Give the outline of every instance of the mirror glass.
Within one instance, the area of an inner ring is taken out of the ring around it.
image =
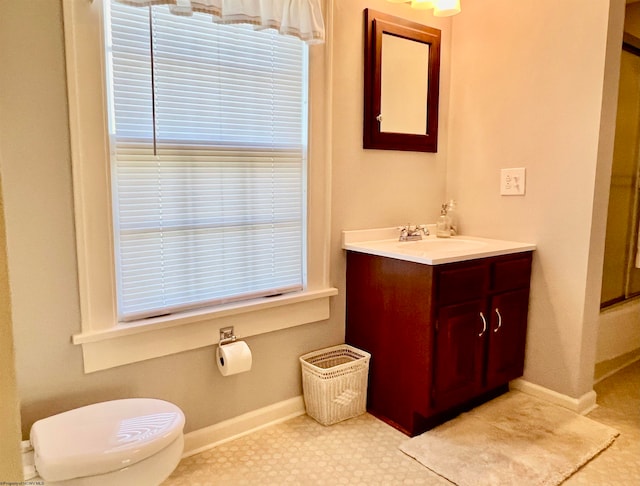
[[[429,45],[421,43],[386,33],[382,33],[381,73],[381,94],[380,131],[385,132],[414,134],[418,135],[427,133],[427,99],[428,83]]]

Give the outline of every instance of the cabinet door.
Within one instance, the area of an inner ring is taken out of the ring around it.
[[[477,394],[482,388],[484,352],[484,343],[489,330],[485,315],[484,300],[477,300],[462,304],[443,307],[439,310],[436,327],[433,396],[433,406],[437,409],[443,409],[463,402]]]
[[[529,289],[522,289],[495,295],[491,300],[491,325],[488,334],[489,343],[487,369],[487,387],[492,388],[502,385],[513,379],[522,376],[524,364],[524,356],[528,307]]]

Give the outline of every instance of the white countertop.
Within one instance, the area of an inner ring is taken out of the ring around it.
[[[535,250],[536,244],[460,235],[447,238],[436,238],[435,233],[435,225],[427,225],[431,234],[417,241],[408,241],[402,242],[398,240],[400,232],[396,227],[365,230],[342,231],[342,249],[430,265],[464,261],[494,256],[504,255]]]

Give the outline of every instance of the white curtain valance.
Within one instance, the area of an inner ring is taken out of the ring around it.
[[[277,29],[280,33],[295,36],[308,43],[324,43],[324,25],[320,0],[116,0],[122,3],[137,6],[147,6],[168,4],[171,12],[176,15],[189,16],[196,12],[211,14],[214,22],[228,24],[246,23],[254,25],[256,29],[269,28]]]

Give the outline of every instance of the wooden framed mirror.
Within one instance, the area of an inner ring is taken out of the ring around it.
[[[440,51],[441,30],[369,9],[364,9],[365,31],[364,56],[364,120],[363,147],[369,149],[403,150],[408,151],[437,152]]]

